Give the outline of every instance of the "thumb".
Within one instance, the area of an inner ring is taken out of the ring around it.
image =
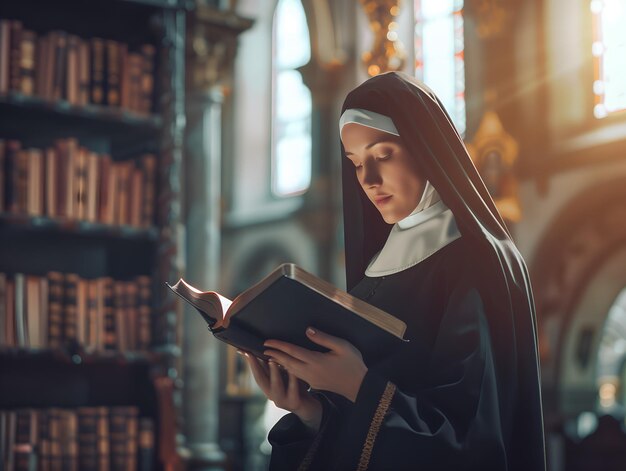
[[[333,351],[337,351],[341,349],[345,344],[345,340],[331,335],[309,326],[306,330],[307,337],[312,341],[329,349]]]

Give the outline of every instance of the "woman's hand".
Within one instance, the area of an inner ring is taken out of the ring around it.
[[[274,402],[277,407],[287,410],[296,414],[307,427],[314,432],[318,431],[321,423],[322,413],[322,406],[319,400],[308,393],[304,384],[294,375],[288,372],[287,385],[276,361],[265,362],[245,352],[239,352],[244,356],[251,370],[255,380],[268,399]]]
[[[274,359],[288,371],[290,375],[294,375],[307,383],[314,389],[331,391],[340,394],[354,402],[368,368],[364,363],[360,352],[351,344],[345,340],[308,327],[306,334],[309,339],[314,342],[331,350],[325,353],[309,350],[286,342],[270,339],[263,344],[271,349],[264,352],[268,356]]]

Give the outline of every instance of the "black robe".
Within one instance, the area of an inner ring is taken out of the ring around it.
[[[355,402],[331,393],[317,393],[325,408],[320,432],[312,437],[294,413],[284,416],[273,428],[268,437],[272,447],[271,470],[350,470],[365,469],[376,470],[433,469],[452,470],[533,470],[533,451],[513,442],[514,411],[501,406],[516,402],[515,375],[499,376],[495,368],[494,348],[488,325],[489,287],[479,268],[480,262],[465,239],[459,238],[415,266],[395,274],[374,278],[366,277],[351,290],[352,294],[390,313],[406,322],[408,343],[379,363],[370,365]]]
[[[545,469],[543,425],[534,305],[528,270],[445,109],[433,92],[415,78],[402,73],[385,73],[367,80],[349,93],[341,109],[367,109],[391,118],[409,154],[415,159],[421,175],[433,185],[444,203],[452,211],[462,237],[410,269],[379,279],[363,278],[368,263],[383,246],[391,229],[365,194],[341,144],[344,233],[346,260],[346,284],[350,292],[407,321],[409,345],[395,356],[369,368],[355,404],[325,391],[316,393],[324,402],[323,430],[314,437],[307,436],[305,427],[292,413],[284,417],[270,432],[269,440],[273,445],[271,469],[334,469],[462,469],[540,471]]]

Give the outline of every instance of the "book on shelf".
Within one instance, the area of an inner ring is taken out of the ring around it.
[[[281,265],[262,280],[231,300],[214,291],[201,291],[181,279],[174,286],[166,285],[175,293],[196,309],[204,319],[215,337],[238,348],[252,353],[261,358],[265,358],[263,342],[271,338],[282,340],[313,350],[322,351],[327,350],[309,340],[305,333],[306,328],[310,326],[349,341],[361,352],[366,362],[384,356],[408,340],[403,339],[406,327],[403,321],[339,289],[293,264],[286,263]]]
[[[86,279],[71,273],[50,272],[44,277],[16,273],[11,275],[0,273],[0,347],[42,348],[81,347],[86,353],[96,353],[106,351],[147,351],[151,343],[151,277],[140,276],[128,281],[113,280],[109,277]]]
[[[51,407],[46,409],[20,408],[13,410],[0,410],[0,457],[3,470],[27,471],[35,469],[62,469],[86,471],[96,471],[107,469],[123,471],[132,470],[153,470],[155,463],[154,457],[155,435],[154,419],[147,417],[139,417],[139,409],[135,406],[86,406],[88,407],[68,408]]]
[[[52,146],[45,149],[29,148],[24,149],[21,141],[0,139],[0,212],[38,216],[59,217],[103,224],[128,225],[139,228],[149,228],[153,223],[156,194],[155,187],[156,157],[152,154],[142,154],[130,160],[115,163],[109,155],[96,153],[84,147],[74,138],[56,139]]]
[[[72,105],[81,106],[92,104],[124,109],[143,115],[151,114],[153,98],[156,48],[150,44],[142,44],[134,51],[129,51],[128,45],[118,41],[102,38],[83,38],[65,31],[54,30],[42,35],[25,27],[20,20],[0,19],[0,94],[14,92],[26,96],[34,96],[51,101],[65,100]]]

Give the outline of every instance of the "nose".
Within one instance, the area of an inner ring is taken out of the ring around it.
[[[382,179],[377,167],[374,163],[368,162],[364,164],[362,173],[361,178],[361,186],[368,188],[380,185],[382,181]]]

